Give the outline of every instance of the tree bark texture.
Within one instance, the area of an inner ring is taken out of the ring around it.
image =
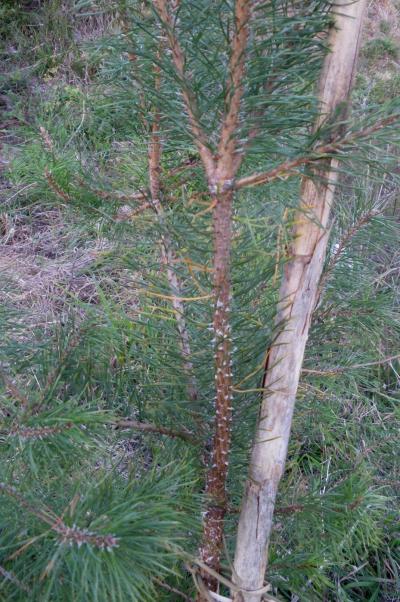
[[[241,592],[231,592],[234,602],[260,602],[262,596],[254,591],[263,587],[277,489],[284,470],[293,412],[304,354],[328,242],[330,213],[337,177],[337,161],[333,158],[321,165],[315,179],[303,178],[299,205],[296,215],[291,247],[289,251],[289,259],[285,266],[280,289],[276,325],[280,332],[268,353],[263,387],[264,391],[252,453],[249,473],[239,523],[232,581],[241,588]],[[335,24],[330,33],[330,51],[325,60],[319,84],[320,116],[315,125],[315,129],[343,102],[348,99],[355,68],[366,0],[360,0],[354,3],[335,4]]]
[[[202,544],[200,548],[200,558],[206,565],[215,571],[219,571],[221,554],[223,547],[223,535],[224,521],[227,510],[226,489],[231,438],[232,400],[232,347],[230,317],[231,289],[230,266],[232,235],[232,219],[233,183],[243,158],[238,149],[236,133],[239,122],[240,109],[243,92],[243,81],[245,66],[245,52],[248,40],[251,3],[249,0],[235,0],[235,30],[231,43],[231,51],[225,99],[226,108],[222,121],[217,155],[213,159],[211,164],[203,157],[199,148],[208,182],[210,193],[210,207],[213,207],[213,283],[215,304],[213,317],[215,386],[215,422],[210,465],[207,472],[205,489],[208,500],[207,509],[204,516]],[[207,590],[215,591],[218,586],[216,580],[203,570],[201,576]],[[203,594],[199,594],[196,601],[203,602],[207,599]]]
[[[214,285],[215,305],[213,318],[215,374],[215,428],[212,447],[211,464],[208,470],[206,481],[206,492],[209,502],[204,516],[203,539],[200,555],[202,561],[215,570],[219,570],[220,557],[223,541],[223,531],[227,505],[226,494],[226,484],[231,436],[232,400],[232,354],[230,316],[230,297],[231,293],[230,272],[232,195],[231,191],[216,198],[213,216],[214,248]],[[216,582],[207,573],[203,573],[203,579],[208,589],[215,590]]]

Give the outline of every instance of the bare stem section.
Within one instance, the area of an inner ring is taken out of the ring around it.
[[[322,164],[320,172],[315,180],[304,178],[302,183],[300,203],[297,213],[290,252],[291,260],[286,264],[280,290],[277,320],[276,325],[284,324],[274,344],[269,351],[263,386],[265,391],[261,407],[251,460],[250,473],[246,487],[239,523],[232,581],[241,588],[241,592],[231,592],[234,602],[260,602],[262,596],[254,591],[262,587],[267,564],[267,556],[277,489],[284,469],[295,401],[304,354],[327,246],[329,219],[337,175],[337,159],[331,159]],[[354,3],[344,3],[337,12],[336,27],[332,29],[330,39],[331,52],[327,55],[320,81],[319,95],[321,106],[321,116],[315,125],[317,129],[326,115],[330,114],[339,104],[348,98],[356,62],[363,16],[366,4],[365,0]]]

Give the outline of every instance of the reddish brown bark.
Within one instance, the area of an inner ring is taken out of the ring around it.
[[[247,0],[237,0],[235,7],[235,31],[231,45],[231,53],[229,71],[229,76],[225,101],[226,107],[220,135],[220,139],[218,147],[218,158],[217,177],[221,174],[226,181],[234,177],[241,163],[241,158],[237,148],[237,141],[239,121],[239,116],[243,91],[243,80],[247,41],[248,37],[248,26],[250,15],[250,9],[251,3]]]
[[[230,312],[230,296],[231,292],[230,273],[232,194],[229,192],[215,199],[215,208],[213,214],[214,244],[214,283],[215,305],[213,324],[215,351],[215,428],[212,449],[211,465],[208,471],[206,483],[206,492],[209,501],[204,520],[203,541],[200,552],[201,560],[215,570],[219,570],[220,557],[223,540],[224,519],[227,512],[226,485],[231,437],[232,399],[232,366]],[[205,584],[210,589],[215,589],[215,580],[203,573]]]

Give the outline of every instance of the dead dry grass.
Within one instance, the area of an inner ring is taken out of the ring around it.
[[[370,3],[368,11],[365,33],[370,37],[376,37],[380,34],[382,21],[387,22],[390,27],[390,33],[400,41],[400,25],[399,21],[400,11],[400,6],[398,2],[391,0],[375,0]]]
[[[115,243],[101,237],[85,239],[85,233],[80,230],[79,225],[70,222],[60,208],[49,209],[38,206],[31,211],[22,210],[0,214],[0,305],[21,311],[29,331],[38,326],[46,330],[71,311],[84,317],[86,305],[98,305],[101,290],[131,315],[136,314],[138,306],[137,285],[137,273],[122,266],[99,266],[107,255],[115,251]]]
[[[3,213],[0,218],[0,303],[12,308],[28,311],[33,322],[50,323],[64,310],[68,296],[85,302],[96,303],[97,293],[93,280],[87,271],[104,249],[105,243],[98,240],[78,248],[71,247],[71,234],[66,231],[63,217],[59,209],[47,210],[37,208],[32,215],[21,212],[13,214]]]
[[[397,44],[400,48],[400,2],[397,0],[373,0],[369,5],[363,33],[363,45],[374,39],[381,38],[385,33],[385,26],[387,27],[386,32]]]

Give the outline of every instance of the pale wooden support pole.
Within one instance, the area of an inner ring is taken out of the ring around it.
[[[337,177],[337,160],[329,160],[321,166],[320,177],[315,180],[303,178],[300,202],[296,217],[290,253],[291,258],[285,266],[280,291],[276,324],[285,324],[269,352],[264,382],[265,389],[251,457],[250,472],[246,486],[239,522],[232,580],[242,591],[232,591],[232,597],[235,602],[261,602],[261,593],[251,593],[261,588],[264,582],[275,501],[279,482],[284,470],[293,412],[306,343],[327,247],[330,211]],[[321,105],[321,114],[316,127],[344,101],[348,99],[356,64],[366,0],[350,3],[346,0],[342,5],[335,4],[336,22],[330,33],[330,51],[325,60],[319,84],[319,97]]]

